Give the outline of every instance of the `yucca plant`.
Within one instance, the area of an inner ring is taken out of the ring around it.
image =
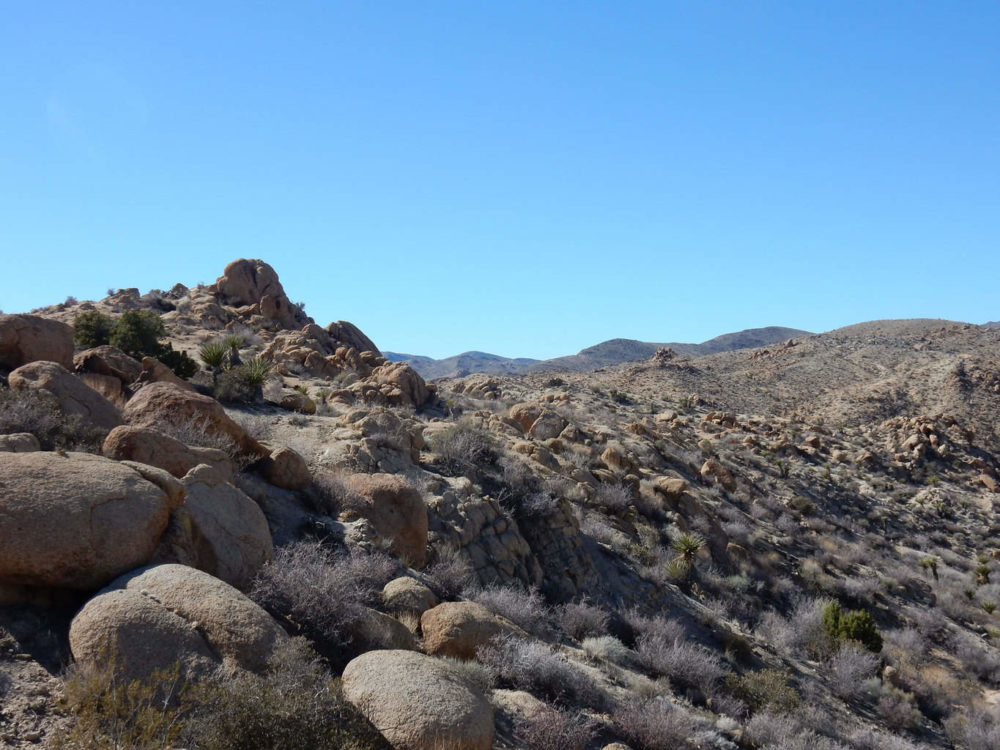
[[[274,365],[271,361],[263,359],[258,355],[246,361],[242,366],[244,379],[247,384],[253,387],[258,387],[263,386]]]
[[[693,565],[695,558],[706,542],[705,538],[698,534],[694,533],[684,533],[672,541],[672,547],[682,561],[689,566]]]
[[[220,371],[228,361],[230,348],[223,341],[214,341],[204,344],[199,350],[199,356],[206,368],[213,371]]]

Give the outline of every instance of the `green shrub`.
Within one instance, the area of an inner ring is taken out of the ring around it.
[[[827,633],[837,642],[848,640],[857,642],[873,653],[879,653],[882,649],[883,641],[876,624],[870,613],[866,610],[855,610],[843,613],[839,603],[833,601],[824,608],[822,621]]]
[[[745,703],[753,713],[766,709],[779,713],[788,713],[798,707],[801,702],[798,692],[789,685],[789,673],[772,669],[765,669],[740,675],[731,672],[726,678],[725,683],[734,696]]]
[[[258,357],[254,357],[243,364],[225,370],[217,379],[214,392],[216,399],[223,402],[253,403],[261,398],[264,384],[273,367],[273,363]]]
[[[156,313],[148,310],[124,312],[116,321],[98,311],[87,311],[74,320],[74,339],[78,345],[88,348],[109,344],[116,347],[132,357],[140,360],[145,356],[155,357],[181,378],[190,378],[198,369],[193,359],[183,352],[174,350],[171,344],[163,344],[159,341],[166,333],[162,320]]]
[[[155,356],[154,352],[159,351],[160,347],[159,339],[165,335],[165,329],[159,316],[149,310],[133,311],[123,312],[115,324],[109,343],[131,356],[140,359],[144,356]]]
[[[73,324],[75,342],[80,346],[86,349],[109,344],[115,325],[115,320],[97,310],[91,310],[83,313],[75,318]]]

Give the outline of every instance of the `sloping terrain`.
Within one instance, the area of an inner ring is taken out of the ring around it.
[[[764,348],[691,355],[677,348],[596,372],[557,371],[500,376],[479,373],[429,384],[405,364],[386,359],[359,329],[343,321],[321,328],[288,301],[273,269],[259,261],[237,261],[213,285],[144,295],[128,289],[101,301],[47,307],[35,316],[0,316],[0,542],[0,738],[7,746],[267,747],[670,748],[855,750],[1000,747],[1000,550],[996,512],[1000,446],[1000,329],[935,320],[876,321],[818,335],[775,336]],[[104,345],[72,353],[72,330],[47,321],[77,322],[87,312],[124,347],[141,311],[163,324],[165,341],[198,359],[197,372],[182,379],[149,357]],[[166,703],[158,699],[180,674],[190,686]]]

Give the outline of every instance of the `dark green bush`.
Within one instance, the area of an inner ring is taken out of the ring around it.
[[[174,350],[171,344],[163,344],[159,341],[166,333],[162,320],[156,313],[148,310],[123,312],[117,321],[96,310],[83,313],[74,320],[74,340],[80,346],[88,348],[109,344],[116,347],[132,357],[140,360],[145,356],[155,357],[181,378],[190,378],[198,370],[195,361],[184,352]]]
[[[876,624],[870,613],[866,610],[855,610],[843,613],[839,603],[832,602],[824,609],[822,621],[827,633],[836,641],[855,641],[873,653],[879,653],[882,649],[883,641]]]
[[[84,348],[91,348],[109,344],[116,322],[110,317],[96,310],[92,310],[83,313],[75,318],[73,325],[75,343]]]
[[[166,334],[161,318],[150,310],[124,311],[116,323],[109,343],[131,356],[140,359],[144,356],[155,356],[161,347],[159,340]]]

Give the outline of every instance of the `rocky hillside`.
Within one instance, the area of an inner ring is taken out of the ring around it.
[[[470,352],[439,360],[427,357],[386,352],[389,360],[405,362],[425,378],[463,377],[472,374],[514,375],[542,371],[567,371],[588,372],[599,368],[647,359],[659,349],[668,348],[685,355],[694,356],[772,345],[794,337],[809,335],[806,331],[780,327],[765,327],[721,335],[700,344],[682,343],[652,343],[629,339],[612,339],[584,349],[576,354],[541,361],[524,358],[507,358],[481,352]]]
[[[996,510],[1000,444],[1000,330],[943,321],[882,321],[751,349],[694,356],[662,347],[645,360],[588,372],[561,371],[502,376],[480,374],[429,384],[405,363],[391,362],[353,325],[341,321],[322,328],[291,304],[270,265],[240,259],[212,285],[143,294],[127,288],[101,301],[65,304],[0,320],[0,741],[11,747],[339,748],[685,748],[849,750],[1000,747],[1000,551]]]

